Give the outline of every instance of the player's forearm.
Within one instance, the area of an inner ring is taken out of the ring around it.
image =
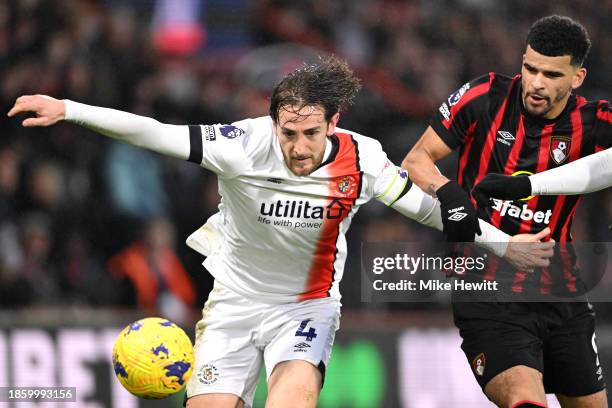
[[[412,181],[428,194],[435,196],[435,191],[440,187],[447,183],[449,179],[441,174],[430,155],[425,150],[419,149],[417,145],[406,157],[402,163],[402,168],[407,169]]]
[[[189,130],[187,126],[182,126],[163,124],[153,119],[117,110],[83,104],[68,100],[64,100],[66,109],[65,120],[83,126],[106,136],[140,147],[146,148],[157,152],[186,160],[190,153],[190,147]]]
[[[442,231],[443,227],[439,201],[429,195],[425,194],[419,186],[413,184],[409,191],[403,196],[392,204],[391,207],[405,216],[432,228]],[[475,239],[476,244],[492,252],[501,257],[505,255],[510,236],[480,218],[479,223],[482,231],[482,235],[476,236]]]
[[[560,167],[530,176],[529,177],[534,195],[581,194],[600,190],[612,186],[612,148],[607,150],[591,155]]]

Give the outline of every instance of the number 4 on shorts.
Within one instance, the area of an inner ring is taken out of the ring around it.
[[[295,336],[301,336],[306,337],[306,341],[312,341],[313,339],[317,337],[316,330],[312,327],[311,326],[307,332],[303,331],[307,328],[306,327],[311,320],[307,319],[302,321],[298,329],[295,334]]]

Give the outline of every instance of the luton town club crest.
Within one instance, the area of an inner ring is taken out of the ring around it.
[[[563,163],[567,160],[570,151],[571,139],[566,137],[552,136],[551,141],[550,154],[555,163],[559,165]]]
[[[339,179],[337,183],[337,190],[343,195],[349,195],[353,193],[355,189],[356,185],[356,182],[354,177],[349,175],[350,176],[345,176]]]

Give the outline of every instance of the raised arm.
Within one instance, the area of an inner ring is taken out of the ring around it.
[[[435,164],[438,161],[451,154],[452,151],[435,132],[432,127],[428,127],[415,145],[406,156],[403,161],[401,167],[408,170],[411,180],[423,191],[433,196],[436,196],[436,191],[451,180],[441,174]]]
[[[164,124],[150,118],[112,109],[93,106],[79,103],[68,100],[59,100],[45,95],[26,95],[18,98],[8,114],[9,118],[22,113],[33,113],[37,116],[23,120],[22,125],[26,127],[49,126],[63,120],[77,124],[109,137],[141,147],[185,160],[189,160],[190,152],[190,127]]]
[[[443,231],[447,241],[454,242],[473,242],[476,234],[480,234],[481,230],[475,210],[468,194],[463,188],[440,173],[435,164],[439,160],[449,155],[452,151],[439,136],[432,127],[428,127],[420,139],[407,155],[402,163],[402,167],[407,170],[411,179],[421,190],[439,198],[440,202]]]

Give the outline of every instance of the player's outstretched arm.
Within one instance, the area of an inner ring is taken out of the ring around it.
[[[68,100],[60,100],[44,95],[26,95],[18,98],[8,114],[9,118],[24,113],[32,113],[37,116],[24,119],[22,123],[23,127],[50,126],[63,120],[83,126],[106,136],[161,153],[186,160],[190,153],[190,139],[188,126],[182,126],[163,124],[153,119],[117,110],[93,106],[79,103]]]
[[[23,127],[45,126],[49,126],[65,119],[66,112],[64,102],[48,96],[42,95],[25,95],[17,98],[14,105],[8,113],[8,117],[13,117],[18,114],[31,112],[35,114],[36,118],[27,118],[22,121]]]
[[[487,205],[489,198],[510,199],[518,199],[533,195],[584,194],[604,189],[612,186],[612,148],[580,159],[565,165],[533,175],[515,177],[490,173],[474,188],[474,195],[480,205]]]

